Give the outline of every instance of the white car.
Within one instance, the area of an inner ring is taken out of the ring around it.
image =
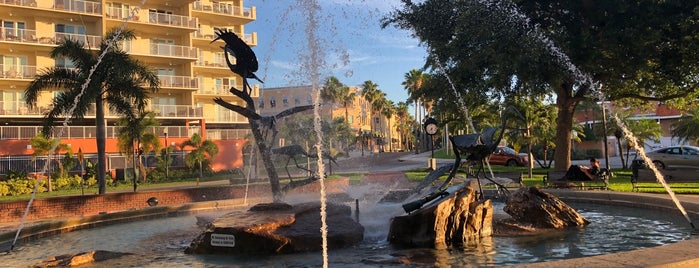
[[[647,153],[647,155],[658,168],[663,169],[686,168],[699,168],[699,147],[693,146],[673,146],[660,149]]]

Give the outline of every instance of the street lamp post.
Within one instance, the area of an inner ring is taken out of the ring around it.
[[[169,148],[170,146],[168,142],[168,133],[166,132],[164,132],[165,146],[165,177],[166,181],[167,181],[169,173]]]

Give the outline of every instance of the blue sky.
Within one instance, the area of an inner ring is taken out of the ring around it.
[[[372,80],[393,102],[405,101],[408,96],[402,85],[405,73],[414,68],[422,68],[426,56],[425,49],[407,32],[391,27],[382,30],[379,21],[399,4],[399,0],[318,0],[319,6],[318,26],[314,28],[317,33],[321,54],[324,64],[318,68],[322,79],[331,75],[336,76],[343,83],[351,86],[360,85],[367,80]],[[255,6],[257,10],[257,20],[244,26],[246,34],[256,32],[258,36],[258,45],[253,48],[261,65],[257,73],[265,82],[261,88],[303,85],[311,84],[301,72],[300,62],[309,55],[306,27],[306,16],[303,12],[310,1],[294,0],[248,0],[243,2],[246,7]]]

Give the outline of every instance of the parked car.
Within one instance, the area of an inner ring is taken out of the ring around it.
[[[685,168],[699,168],[699,147],[693,146],[673,146],[664,148],[647,153],[647,155],[658,168],[662,169]]]
[[[518,166],[524,166],[528,165],[528,155],[523,153],[518,153],[513,149],[508,147],[502,146],[498,146],[493,153],[489,156],[489,163],[495,165]]]

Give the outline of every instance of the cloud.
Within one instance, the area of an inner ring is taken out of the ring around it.
[[[285,70],[298,70],[299,66],[297,63],[294,63],[285,61],[271,60],[271,66],[279,68]]]

